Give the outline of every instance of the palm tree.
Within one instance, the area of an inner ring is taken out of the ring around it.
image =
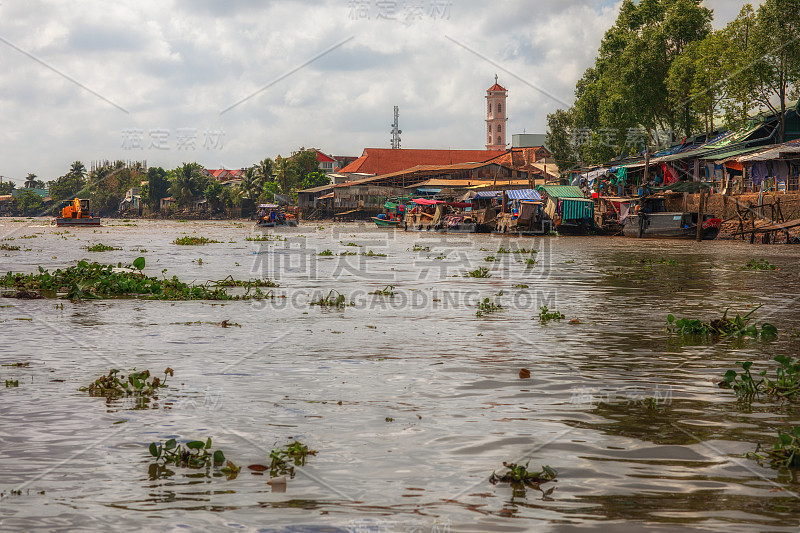
[[[67,173],[75,177],[85,178],[86,173],[86,167],[80,161],[76,161],[71,164],[70,171]]]
[[[265,183],[273,180],[272,176],[274,163],[271,159],[265,158],[256,165],[256,173],[260,179],[259,188],[262,188]]]
[[[251,166],[245,169],[244,175],[240,187],[243,194],[247,196],[247,198],[254,200],[254,195],[255,191],[259,190],[257,173],[256,172],[256,168]]]
[[[186,163],[172,171],[175,178],[170,190],[171,194],[181,206],[186,206],[190,204],[199,193],[198,189],[199,183],[199,166],[195,163]]]
[[[294,183],[294,172],[291,167],[289,159],[282,158],[279,154],[275,160],[276,174],[276,179],[280,188],[280,192],[283,194],[289,194]]]
[[[37,180],[37,175],[32,173],[28,173],[25,179],[24,186],[24,188],[35,188]]]

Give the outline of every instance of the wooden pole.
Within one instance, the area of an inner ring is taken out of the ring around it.
[[[705,189],[701,188],[698,207],[697,227],[696,236],[696,241],[700,242],[702,239],[703,211],[703,207],[705,193]]]

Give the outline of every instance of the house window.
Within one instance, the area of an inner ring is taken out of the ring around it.
[[[492,109],[492,103],[490,102],[489,101],[488,106],[487,113],[491,113]]]
[[[490,123],[488,126],[488,132],[491,133],[492,131],[492,127]]]
[[[487,141],[490,145],[492,141],[492,138],[490,134],[488,137],[488,141]]]
[[[502,145],[502,139],[499,135],[497,138],[497,145]]]
[[[497,132],[500,133],[502,132],[502,125],[498,125],[497,128]]]
[[[503,104],[499,103],[497,105],[497,114],[502,113],[502,105]]]

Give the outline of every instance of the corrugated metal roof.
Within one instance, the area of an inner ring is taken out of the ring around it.
[[[564,185],[542,185],[537,188],[540,190],[544,190],[549,196],[559,198],[585,198],[583,192],[579,187]]]
[[[541,196],[533,189],[515,189],[505,191],[509,199],[522,200],[532,200],[534,201],[541,200]],[[493,191],[480,191],[475,194],[474,198],[493,198],[502,196],[503,191],[499,190]]]
[[[792,141],[787,143],[772,146],[759,152],[739,158],[740,162],[767,161],[781,158],[781,154],[796,154],[800,153],[800,141]]]
[[[741,148],[737,150],[733,150],[729,151],[701,157],[701,159],[705,159],[709,160],[718,161],[735,157],[759,151],[763,151],[764,147],[763,146],[759,147]]]

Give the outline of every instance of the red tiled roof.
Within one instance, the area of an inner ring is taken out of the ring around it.
[[[499,85],[500,84],[495,83],[492,87],[487,90],[487,92],[498,91],[507,91],[507,89],[506,89]]]
[[[318,150],[316,150],[318,163],[319,162],[336,162],[336,160],[330,157]]]
[[[401,171],[419,165],[448,165],[460,163],[483,162],[496,157],[502,153],[496,150],[449,150],[365,148],[362,156],[340,170],[341,173],[360,173],[380,175]]]

